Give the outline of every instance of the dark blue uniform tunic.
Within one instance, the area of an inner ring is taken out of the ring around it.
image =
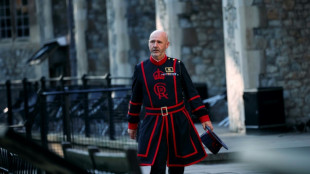
[[[209,121],[208,111],[203,104],[199,95],[191,80],[189,75],[183,63],[176,59],[166,57],[158,62],[151,58],[136,65],[133,77],[132,92],[128,114],[129,129],[136,129],[140,119],[139,114],[143,103],[146,113],[140,128],[138,144],[138,156],[140,160],[140,165],[152,165],[158,152],[160,140],[165,137],[167,143],[167,166],[187,166],[198,162],[202,160],[207,156],[198,133],[191,119],[189,114],[184,105],[184,100],[187,100],[191,108],[191,112],[198,116],[201,122]]]

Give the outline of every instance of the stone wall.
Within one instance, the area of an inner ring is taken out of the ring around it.
[[[310,38],[310,4],[308,0],[253,0],[253,6],[259,7],[264,25],[254,28],[252,32],[253,42],[251,48],[262,50],[264,55],[264,69],[260,75],[259,87],[283,86],[284,90],[284,96],[285,110],[288,123],[295,124],[309,120],[310,116]],[[182,32],[181,45],[181,59],[185,64],[194,82],[207,83],[210,97],[226,91],[226,83],[223,32],[222,0],[177,0],[184,6],[183,11],[178,11],[178,24]],[[102,75],[109,72],[109,57],[106,6],[106,0],[88,0],[87,5],[87,26],[86,41],[89,75]],[[129,53],[129,62],[132,67],[137,63],[149,57],[148,42],[149,34],[156,28],[155,11],[155,0],[129,0],[126,13],[130,46]],[[22,44],[9,42],[5,43],[1,42],[0,59],[0,79],[20,79],[24,77],[33,78],[38,74],[34,68],[25,65],[27,58],[35,52],[40,46],[37,42]],[[66,1],[60,0],[52,0],[53,31],[56,38],[68,34]],[[35,25],[41,25],[38,19]]]
[[[29,78],[38,78],[34,67],[29,65],[25,63],[36,50],[37,47],[38,49],[38,44],[25,44],[13,43],[11,44],[5,45],[1,45],[0,52],[0,77],[1,81],[10,80],[20,80],[26,77]]]
[[[89,75],[103,75],[109,72],[109,56],[108,33],[107,28],[106,5],[106,0],[91,0],[87,2],[87,17],[88,25],[86,31],[86,40],[88,60],[88,67]]]
[[[153,0],[132,0],[127,2],[127,10],[128,28],[128,32],[129,36],[130,44],[129,58],[130,64],[134,65],[140,62],[141,61],[149,58],[150,54],[148,47],[148,41],[150,33],[156,29],[155,16],[155,1]]]
[[[103,75],[109,72],[109,56],[108,33],[108,23],[106,13],[106,1],[100,0],[92,0],[87,2],[88,3],[87,16],[88,23],[87,30],[87,49],[89,68],[89,75]],[[130,44],[129,57],[130,64],[132,64],[132,68],[139,62],[146,59],[149,55],[148,46],[148,41],[149,35],[155,28],[155,4],[153,0],[141,1],[137,0],[126,1],[127,6],[126,19],[127,19],[129,40]]]
[[[226,87],[225,72],[224,46],[223,37],[222,7],[221,1],[215,0],[197,1],[199,0],[182,0],[185,4],[186,9],[183,13],[179,15],[179,26],[181,27],[183,36],[182,40],[181,59],[185,64],[194,82],[207,83],[209,96],[213,96],[224,92]]]
[[[265,72],[261,76],[260,82],[262,87],[281,86],[284,88],[284,100],[286,117],[289,124],[299,124],[299,122],[304,122],[310,119],[310,51],[309,47],[310,43],[310,3],[306,0],[286,0],[282,1],[276,0],[266,0],[264,1],[255,1],[255,4],[265,9],[266,22],[266,26],[254,29],[254,35],[259,42],[258,43],[264,44],[265,64]]]
[[[67,12],[66,1],[62,0],[52,0],[52,13],[53,23],[54,29],[53,27],[54,32],[54,36],[57,37],[63,36],[67,35],[68,31],[67,16]]]

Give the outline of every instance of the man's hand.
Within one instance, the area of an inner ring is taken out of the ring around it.
[[[208,126],[211,130],[212,132],[213,130],[213,126],[211,122],[212,121],[205,121],[207,122],[203,122],[202,125],[204,130],[206,130],[206,126]]]
[[[136,139],[137,131],[138,130],[128,129],[128,132],[131,139]]]

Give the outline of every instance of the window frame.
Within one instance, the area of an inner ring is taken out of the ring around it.
[[[2,33],[0,33],[0,42],[17,41],[29,41],[31,38],[31,23],[33,23],[33,17],[35,17],[34,2],[36,0],[26,0],[28,4],[24,5],[23,4],[23,0],[9,0],[10,2],[10,14],[9,18],[11,22],[11,36],[9,37],[2,37]],[[25,6],[27,11],[26,17],[28,21],[27,27],[23,22],[21,26],[18,25],[18,18],[22,18],[19,20],[24,20],[25,15],[24,17],[23,15],[19,16],[17,10],[17,1],[20,1],[21,5],[22,5],[20,10],[22,10],[23,6]],[[28,29],[28,34],[22,34],[21,36],[17,36],[19,35],[18,32],[19,27],[26,28],[27,31]],[[0,32],[2,32],[1,26],[0,28]],[[7,19],[7,16],[3,16],[6,17]]]

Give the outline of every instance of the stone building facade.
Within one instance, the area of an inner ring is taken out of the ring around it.
[[[284,90],[285,112],[288,125],[294,125],[307,122],[310,118],[310,78],[310,53],[309,49],[310,21],[310,3],[306,0],[221,0],[132,0],[128,1],[118,0],[72,0],[73,18],[68,18],[68,1],[58,0],[28,0],[30,33],[28,37],[20,38],[0,38],[0,79],[21,79],[25,77],[38,80],[41,76],[54,77],[60,75],[70,76],[72,67],[70,60],[70,45],[63,46],[41,64],[30,66],[26,62],[40,47],[51,40],[64,36],[68,38],[70,29],[69,21],[74,23],[73,33],[74,35],[75,51],[73,55],[77,62],[76,67],[77,75],[103,75],[110,72],[114,76],[131,76],[135,64],[149,57],[149,53],[147,44],[149,35],[155,28],[167,30],[172,46],[166,51],[169,56],[181,59],[185,63],[194,82],[207,84],[209,97],[228,91],[228,114],[230,118],[230,126],[232,131],[241,131],[245,130],[244,119],[244,103],[242,96],[244,90],[262,87],[282,86]]]
[[[192,80],[196,82],[208,84],[208,91],[211,97],[212,96],[223,93],[226,89],[225,70],[224,47],[223,32],[222,11],[220,10],[222,7],[221,1],[213,0],[204,2],[202,1],[196,1],[184,0],[183,2],[187,8],[184,12],[179,15],[179,26],[182,30],[181,53],[180,59],[187,65],[189,72],[192,76]]]
[[[109,53],[108,38],[107,28],[106,7],[106,1],[94,0],[87,3],[87,20],[86,39],[86,43],[88,63],[88,68],[89,70],[87,74],[92,75],[102,75],[109,72],[109,64],[105,63],[109,61],[109,56],[108,58]]]
[[[23,37],[24,35],[18,37],[16,32],[17,30],[15,26],[14,31],[10,31],[6,30],[12,22],[6,19],[10,16],[12,9],[10,8],[10,4],[3,4],[1,10],[2,10],[1,23],[0,53],[0,79],[4,80],[13,79],[18,79],[22,78],[26,74],[28,76],[35,77],[37,73],[41,72],[40,68],[31,68],[26,64],[27,58],[31,56],[40,46],[40,40],[41,36],[37,35],[41,29],[38,23],[40,20],[40,11],[37,10],[37,2],[33,0],[29,0],[27,8],[24,9],[28,15],[32,17],[27,20],[29,30],[27,34],[28,37]],[[22,7],[16,7],[17,10],[20,11]]]
[[[243,1],[225,0],[223,3],[223,11],[226,73],[230,121],[233,130],[244,130],[244,102],[241,96],[245,90],[261,87],[283,87],[284,106],[286,121],[289,126],[309,123],[310,114],[309,109],[309,82],[308,77],[310,72],[309,67],[309,23],[309,9],[310,5],[308,1],[302,0],[286,0],[282,1],[276,0],[263,0]]]
[[[285,109],[288,123],[293,124],[297,124],[308,121],[310,117],[310,36],[310,5],[309,1],[303,0],[286,0],[284,1],[258,1],[254,4],[260,8],[264,9],[265,13],[264,21],[264,25],[254,29],[253,34],[256,40],[255,47],[260,47],[260,49],[264,50],[265,62],[265,69],[260,75],[260,85],[264,87],[273,86],[282,86],[284,89]]]

